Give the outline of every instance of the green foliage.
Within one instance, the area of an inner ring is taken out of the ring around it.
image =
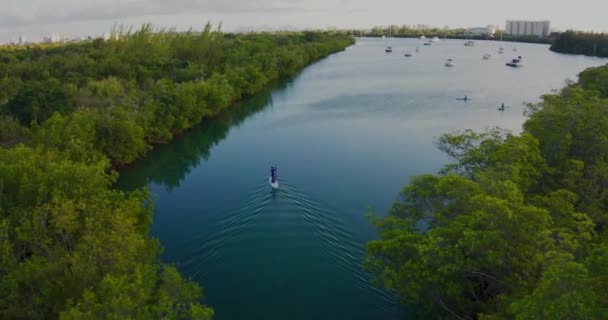
[[[608,69],[604,67],[597,67],[595,68],[589,68],[582,72],[579,76],[579,82],[581,86],[585,89],[590,90],[597,90],[602,98],[608,98]]]
[[[35,319],[55,318],[60,314],[67,319],[81,318],[86,319],[164,318],[175,319],[189,318],[191,314],[202,314],[199,319],[209,319],[212,314],[211,310],[199,304],[200,290],[196,285],[183,280],[173,268],[161,266],[158,262],[160,247],[156,241],[148,238],[152,210],[147,192],[139,191],[127,194],[109,189],[117,175],[106,173],[110,163],[103,159],[93,163],[76,162],[69,159],[66,152],[18,146],[10,150],[0,149],[0,246],[2,254],[0,258],[0,317],[4,319],[22,318]]]
[[[379,283],[395,292],[406,303],[416,303],[429,318],[487,319],[606,319],[608,312],[606,291],[608,263],[608,191],[608,101],[602,91],[604,83],[600,81],[608,66],[584,71],[581,76],[581,84],[568,87],[558,94],[545,96],[540,104],[530,106],[530,116],[521,135],[515,136],[498,128],[479,133],[471,131],[442,135],[438,140],[437,146],[457,162],[442,169],[439,175],[418,176],[406,187],[386,218],[372,218],[380,233],[380,239],[368,243],[367,269],[376,275]]]
[[[567,31],[559,34],[550,48],[550,50],[561,53],[578,54],[582,54],[590,56],[608,57],[608,34],[600,33],[592,33],[571,31]]]
[[[294,75],[309,63],[341,50],[352,43],[352,39],[346,35],[316,32],[298,33],[224,34],[207,24],[201,32],[190,31],[183,33],[162,29],[155,30],[151,25],[145,25],[136,31],[122,26],[115,28],[110,39],[71,44],[0,50],[0,109],[26,125],[35,124],[45,128],[44,135],[61,136],[68,140],[80,140],[79,136],[70,136],[62,126],[45,126],[44,122],[56,113],[69,118],[64,121],[71,123],[75,114],[81,117],[88,117],[95,130],[93,148],[110,158],[115,165],[119,166],[132,162],[157,143],[167,143],[174,135],[196,126],[205,118],[214,117],[238,99],[255,94],[277,79]],[[80,109],[91,109],[95,111],[85,112]],[[53,128],[61,132],[49,132]],[[43,134],[34,132],[35,137]]]
[[[0,115],[0,146],[9,146],[15,143],[20,141],[26,130],[21,124],[12,117],[7,115]]]
[[[202,304],[202,291],[198,285],[182,278],[176,269],[160,262],[160,244],[148,236],[152,215],[150,193],[141,190],[125,193],[111,189],[118,175],[110,168],[128,164],[149,150],[153,144],[168,142],[173,136],[198,124],[205,118],[216,116],[242,97],[255,94],[277,79],[292,76],[309,63],[343,49],[353,42],[349,36],[323,33],[225,35],[207,24],[201,32],[178,33],[173,30],[155,30],[148,24],[134,32],[124,27],[115,28],[110,39],[62,45],[45,45],[29,47],[0,47],[0,319],[212,319],[214,310]],[[239,121],[239,109],[233,121]],[[227,128],[220,126],[223,135]]]

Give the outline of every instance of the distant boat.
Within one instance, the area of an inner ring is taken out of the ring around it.
[[[413,56],[410,52],[406,52],[404,56],[407,57],[412,57]]]
[[[452,59],[447,59],[445,63],[445,66],[448,67],[452,67],[454,66],[453,61]]]
[[[594,43],[593,58],[591,58],[595,60],[597,59],[596,50],[597,45],[595,44]]]
[[[427,38],[423,35],[418,38],[420,39],[425,39]]]
[[[438,42],[440,40],[439,37],[436,36],[432,38],[431,41],[432,42]]]
[[[523,66],[523,60],[521,56],[516,57],[518,58],[513,59],[509,62],[506,63],[506,66],[515,67],[519,67]]]
[[[473,46],[475,45],[474,41],[469,40],[465,42],[464,45],[467,46]]]
[[[385,48],[385,52],[388,53],[392,53],[392,46],[388,46]],[[389,31],[388,38],[391,38],[391,32],[392,30],[391,29],[393,28],[389,27]]]
[[[430,42],[425,42],[424,45],[426,46],[430,46],[433,44]]]
[[[501,45],[498,51],[499,55],[500,54],[504,53],[504,49],[502,45],[503,34],[501,31],[500,40]]]
[[[488,60],[492,58],[492,55],[488,53],[487,53],[483,55],[483,59]]]

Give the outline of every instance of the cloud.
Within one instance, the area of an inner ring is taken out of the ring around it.
[[[17,5],[8,6],[0,16],[0,26],[20,26],[28,24],[59,23],[78,21],[113,19],[120,19],[143,16],[162,15],[173,15],[185,13],[212,13],[219,14],[264,13],[284,13],[320,10],[323,8],[323,2],[316,0],[308,1],[301,5],[302,1],[290,0],[160,0],[111,0],[89,1],[61,0],[44,2],[37,0],[23,0]],[[326,2],[341,2],[345,0],[330,0]],[[28,10],[24,8],[36,8],[36,10]]]

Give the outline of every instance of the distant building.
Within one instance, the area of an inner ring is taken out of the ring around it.
[[[21,45],[22,45],[26,44],[26,40],[24,36],[19,36],[18,40],[18,44]]]
[[[483,27],[471,28],[467,30],[468,34],[472,35],[473,36],[494,36],[498,29],[498,27],[493,25],[488,25],[487,27]]]
[[[506,23],[505,33],[509,35],[522,36],[535,36],[544,37],[550,35],[550,21],[534,21],[512,20],[507,20]]]

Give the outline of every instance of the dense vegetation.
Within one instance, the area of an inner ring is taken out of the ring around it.
[[[529,107],[530,116],[521,135],[517,136],[496,128],[480,133],[469,131],[445,134],[438,141],[438,147],[456,160],[454,164],[446,166],[439,174],[418,176],[402,192],[400,200],[394,204],[387,218],[372,218],[381,234],[381,240],[369,242],[367,266],[384,286],[395,291],[404,303],[419,306],[426,318],[470,319],[608,319],[608,195],[608,66],[585,70],[580,76],[580,82],[565,88],[558,94],[544,96],[541,103]]]
[[[183,280],[175,268],[160,263],[160,244],[148,236],[152,215],[152,202],[149,193],[140,190],[126,193],[112,189],[118,175],[111,167],[128,164],[158,143],[163,143],[207,118],[214,116],[240,98],[256,93],[276,79],[292,76],[306,65],[331,53],[344,49],[352,40],[349,36],[314,33],[229,35],[213,30],[208,26],[201,32],[154,31],[148,25],[135,32],[118,28],[109,41],[99,40],[62,46],[0,47],[0,140],[4,147],[0,146],[0,319],[211,319],[214,310],[202,304],[202,292],[197,284]]]
[[[0,107],[4,115],[0,124],[0,131],[7,141],[17,135],[10,130],[16,121],[33,128],[28,141],[36,145],[54,143],[57,148],[68,151],[67,138],[74,134],[90,149],[108,156],[114,165],[128,164],[151,148],[152,144],[168,142],[174,135],[190,128],[205,118],[214,116],[238,99],[257,92],[274,80],[293,75],[311,62],[342,49],[353,41],[350,37],[320,33],[225,35],[208,27],[201,33],[154,32],[149,25],[136,32],[117,30],[109,41],[98,39],[88,43],[46,48],[42,47],[0,51]],[[48,137],[56,133],[63,138],[55,141]],[[70,127],[79,128],[77,133],[66,131]]]
[[[581,54],[589,56],[608,57],[608,34],[600,33],[590,33],[582,32],[568,31],[560,34],[554,41],[550,49],[555,52],[573,54]]]

